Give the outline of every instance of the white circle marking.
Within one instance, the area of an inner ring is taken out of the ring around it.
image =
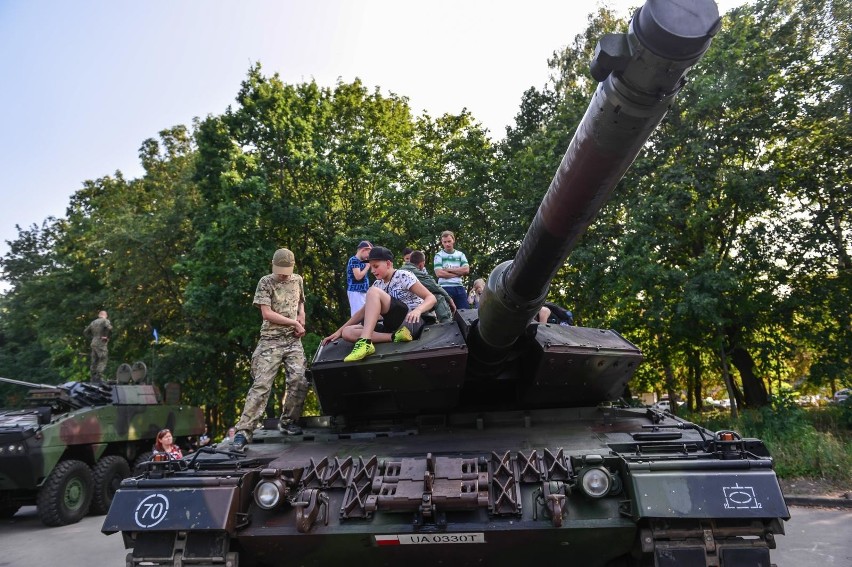
[[[169,500],[164,494],[157,493],[148,496],[142,500],[136,508],[134,517],[136,524],[142,528],[152,528],[164,520],[168,512],[169,506]]]

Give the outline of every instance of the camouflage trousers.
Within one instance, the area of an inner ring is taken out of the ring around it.
[[[106,344],[92,344],[91,352],[90,371],[90,378],[91,382],[99,382],[103,381],[105,369],[106,369],[108,358],[108,349]]]
[[[286,392],[283,399],[281,422],[285,424],[298,420],[301,416],[309,388],[305,375],[306,360],[300,338],[290,338],[268,339],[261,338],[252,356],[251,369],[253,383],[248,393],[243,413],[235,428],[238,433],[243,433],[250,442],[254,430],[260,422],[266,408],[274,380],[283,363],[286,379]]]

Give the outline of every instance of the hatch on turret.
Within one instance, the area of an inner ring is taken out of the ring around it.
[[[325,345],[318,350],[311,367],[311,372],[323,414],[356,418],[406,416],[449,411],[457,406],[467,363],[467,347],[457,325],[450,322],[425,327],[419,337],[412,342],[376,344],[376,354],[362,361],[351,363],[343,362],[343,358],[352,350],[352,344],[342,340]]]
[[[532,379],[526,382],[521,393],[522,402],[536,407],[554,404],[569,407],[596,405],[602,402],[618,400],[623,394],[627,384],[643,357],[640,350],[614,330],[554,325],[536,325],[531,325],[530,344],[527,363]]]

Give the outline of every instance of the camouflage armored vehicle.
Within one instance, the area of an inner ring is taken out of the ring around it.
[[[529,323],[545,300],[551,280],[663,116],[690,68],[703,55],[720,24],[713,0],[649,0],[632,18],[628,34],[606,36],[600,41],[591,70],[600,85],[513,261],[499,265],[489,277],[479,310],[458,311],[453,322],[428,326],[410,343],[378,344],[376,354],[355,364],[342,361],[353,345],[340,341],[321,347],[310,368],[324,417],[303,419],[304,436],[284,437],[273,429],[257,432],[244,454],[219,446],[179,463],[152,463],[145,474],[123,482],[101,529],[106,533],[123,532],[128,565],[526,565],[534,563],[592,566],[769,567],[771,550],[789,515],[765,444],[729,431],[713,432],[652,408],[630,408],[618,401],[643,356],[633,344],[612,330]]]
[[[154,385],[140,383],[145,377],[144,364],[138,363],[132,368],[123,364],[119,372],[120,382],[102,383],[70,382],[57,387],[1,378],[3,382],[30,387],[26,408],[0,410],[0,518],[12,517],[23,505],[37,505],[38,515],[45,525],[58,526],[77,522],[89,513],[102,514],[107,512],[120,482],[131,475],[131,468],[150,459],[153,444],[159,430],[169,427],[179,444],[188,437],[201,434],[205,428],[201,409],[187,406],[163,404]]]

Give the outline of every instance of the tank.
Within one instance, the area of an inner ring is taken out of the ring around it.
[[[178,444],[186,444],[187,437],[201,434],[205,427],[201,410],[194,407],[163,403],[155,386],[142,383],[147,372],[143,363],[136,363],[132,368],[126,363],[119,368],[119,381],[93,383],[70,382],[57,386],[33,383],[5,378],[0,381],[30,388],[24,409],[0,409],[0,518],[10,518],[24,505],[36,505],[39,518],[47,527],[76,523],[88,514],[106,514],[121,481],[130,476],[132,468],[150,460],[156,435],[163,427],[171,430]],[[180,393],[168,388],[167,398]]]
[[[525,565],[530,561],[589,566],[770,566],[770,552],[789,515],[768,451],[760,440],[743,438],[734,431],[711,432],[667,412],[626,406],[620,399],[643,356],[638,348],[614,330],[530,323],[547,296],[550,282],[664,115],[692,66],[700,59],[721,24],[714,1],[650,0],[633,15],[628,33],[602,37],[590,69],[599,86],[514,259],[498,266],[489,277],[479,310],[460,310],[452,322],[426,326],[411,343],[376,344],[377,354],[355,364],[342,361],[353,345],[340,341],[320,347],[309,369],[324,415],[302,420],[304,436],[283,437],[271,422],[242,453],[220,444],[179,463],[151,463],[144,474],[122,482],[101,531],[124,534],[128,565]]]

